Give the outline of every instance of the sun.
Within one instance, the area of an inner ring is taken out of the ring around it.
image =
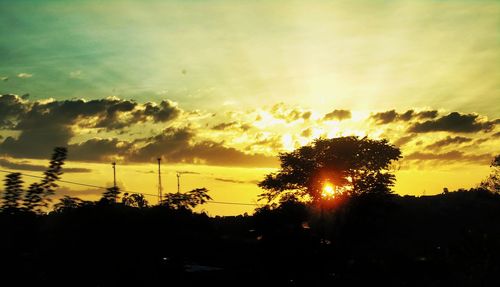
[[[323,189],[321,195],[324,198],[334,198],[336,195],[335,189],[333,185],[330,183],[328,182],[323,185]]]

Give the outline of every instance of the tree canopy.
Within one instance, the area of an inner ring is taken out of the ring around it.
[[[320,138],[308,145],[299,148],[291,152],[280,153],[279,158],[282,166],[279,171],[267,175],[258,185],[266,191],[260,197],[271,201],[290,192],[297,196],[308,197],[315,202],[325,195],[325,186],[329,186],[329,192],[351,195],[358,195],[368,193],[380,193],[384,194],[391,193],[390,187],[394,184],[395,177],[391,172],[391,165],[402,157],[398,148],[390,144],[385,140],[375,140],[364,137],[349,136],[329,139]]]
[[[499,154],[494,157],[494,158],[491,163],[490,168],[491,166],[491,172],[489,176],[484,180],[481,182],[480,187],[484,188],[492,192],[496,193],[500,193],[500,154]]]

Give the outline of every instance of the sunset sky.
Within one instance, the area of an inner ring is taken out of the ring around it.
[[[399,164],[395,189],[398,194],[427,195],[441,193],[444,186],[452,189],[473,187],[488,175],[490,161],[500,150],[500,1],[397,1],[228,1],[0,1],[0,169],[41,176],[54,146],[69,146],[69,156],[64,180],[109,187],[113,180],[110,162],[116,161],[119,186],[126,190],[155,194],[157,189],[156,157],[163,156],[163,181],[166,192],[177,192],[176,172],[181,173],[181,191],[206,186],[215,201],[255,204],[260,190],[255,184],[280,165],[275,155],[309,143],[315,138],[354,135],[386,139],[401,148],[404,157]],[[212,215],[238,214],[252,211],[256,206],[209,203],[200,208]],[[63,183],[56,196],[66,194],[87,199],[98,199],[102,190]],[[153,204],[157,199],[147,196]],[[27,185],[32,179],[25,177]]]

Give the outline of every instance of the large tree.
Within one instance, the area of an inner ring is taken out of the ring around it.
[[[395,177],[391,172],[391,165],[402,157],[398,148],[390,144],[385,140],[373,140],[366,137],[362,138],[351,136],[328,139],[318,139],[310,144],[287,153],[280,153],[279,158],[281,162],[281,167],[279,171],[267,175],[258,185],[266,191],[260,196],[270,201],[291,193],[300,197],[308,197],[315,202],[326,195],[325,190],[333,195],[340,193],[351,195],[358,195],[368,193],[381,193],[386,194],[392,192],[390,188],[394,183]]]
[[[495,193],[500,194],[500,154],[499,154],[495,156],[495,157],[492,161],[490,166],[492,170],[490,174],[486,179],[481,182],[480,186],[490,191]]]

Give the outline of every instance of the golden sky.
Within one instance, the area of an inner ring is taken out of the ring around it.
[[[496,1],[369,1],[105,1],[5,1],[0,4],[0,94],[0,165],[3,170],[17,170],[40,175],[54,145],[69,145],[69,169],[62,179],[107,187],[112,181],[111,161],[118,161],[118,182],[125,190],[157,193],[156,157],[163,156],[164,186],[169,193],[177,190],[176,173],[181,172],[181,192],[205,186],[216,201],[255,203],[260,190],[255,183],[277,167],[276,153],[291,150],[316,138],[355,135],[387,139],[401,148],[404,156],[397,171],[396,193],[405,194],[435,194],[447,188],[473,187],[487,175],[489,161],[499,152],[500,80],[500,2]],[[201,207],[211,214],[236,214],[253,210],[253,206],[212,204]],[[100,196],[95,189],[63,184],[60,192],[87,198]]]

